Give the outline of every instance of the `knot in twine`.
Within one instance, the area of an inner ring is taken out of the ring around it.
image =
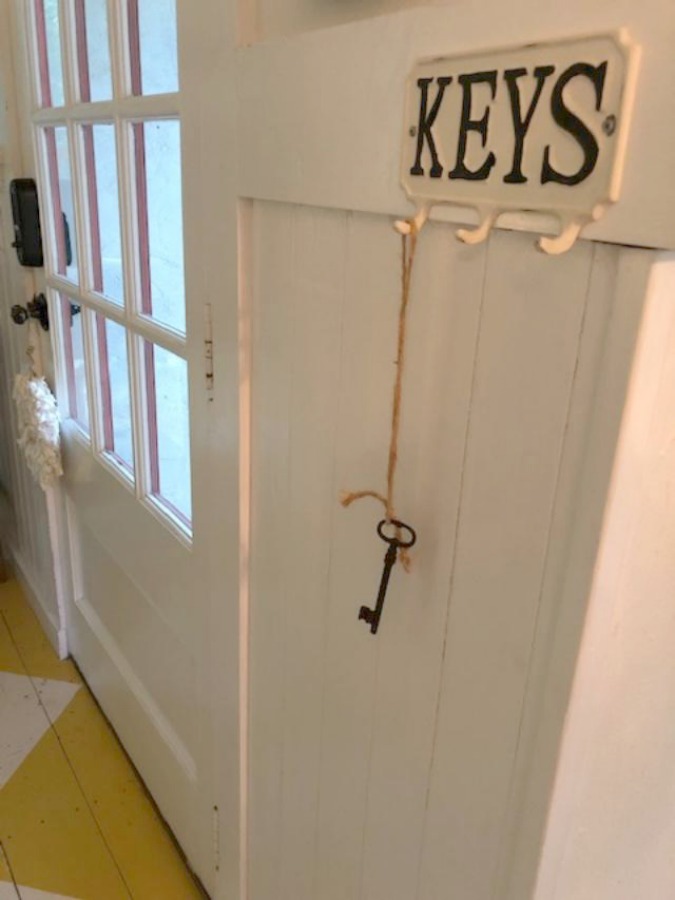
[[[418,236],[421,225],[414,218],[404,222],[396,223],[397,230],[401,233],[401,298],[399,311],[398,334],[396,365],[396,375],[394,384],[391,421],[391,432],[388,458],[386,495],[374,490],[364,490],[340,493],[340,503],[346,508],[354,502],[367,497],[372,498],[383,504],[386,521],[390,523],[397,518],[394,501],[395,483],[398,460],[398,451],[402,398],[402,389],[405,361],[407,314],[410,296],[411,279]],[[411,567],[411,558],[407,548],[400,547],[399,556],[405,572],[409,572]],[[401,529],[395,526],[396,537],[400,538]]]

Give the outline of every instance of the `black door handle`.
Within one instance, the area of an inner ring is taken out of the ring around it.
[[[49,331],[49,312],[46,298],[43,292],[35,295],[28,303],[26,307],[17,304],[11,307],[11,317],[14,323],[20,325],[24,324],[29,318],[33,318],[39,321],[41,326],[45,331]]]

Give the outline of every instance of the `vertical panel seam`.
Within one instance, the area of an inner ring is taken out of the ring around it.
[[[368,823],[370,804],[370,791],[374,749],[377,726],[376,722],[377,712],[377,704],[381,657],[381,642],[377,641],[374,649],[375,655],[375,663],[372,675],[372,682],[373,688],[370,714],[368,719],[370,731],[368,739],[367,760],[365,788],[365,801],[363,807],[363,816],[358,884],[359,888],[358,900],[362,900],[363,896],[365,873],[365,863],[367,852],[367,845]]]
[[[289,555],[284,553],[283,564],[283,623],[281,639],[283,648],[282,659],[282,687],[281,692],[280,747],[281,755],[279,781],[279,807],[282,830],[285,815],[284,804],[284,791],[286,764],[286,720],[288,679],[287,664],[289,643],[288,638],[289,623],[287,598],[289,590],[288,586],[287,567],[289,563]],[[289,337],[288,344],[292,349],[296,330],[295,326],[297,311],[297,261],[296,254],[298,234],[298,220],[300,213],[300,207],[294,204],[291,208],[290,245],[289,253],[290,267],[291,305],[289,312]],[[287,439],[286,482],[286,492],[289,518],[291,515],[292,494],[292,453],[293,419],[292,414],[295,371],[295,354],[292,350],[288,362],[288,395],[286,400]],[[276,877],[276,896],[281,899],[280,889],[282,885],[283,869],[281,834],[276,835],[279,853]]]
[[[491,236],[484,246],[480,301],[474,348],[470,391],[464,436],[457,507],[455,518],[452,557],[448,582],[447,601],[443,623],[443,640],[432,734],[431,753],[428,766],[426,792],[424,807],[424,818],[421,834],[415,894],[415,898],[419,898],[427,828],[432,776],[435,763],[437,741],[443,690],[443,676],[448,644],[448,632],[459,542],[460,527],[465,490],[465,478],[470,440],[474,398],[477,378],[478,360],[481,341],[488,269],[489,251],[492,241]]]
[[[321,797],[321,775],[323,768],[323,755],[325,722],[327,667],[327,652],[330,618],[330,587],[333,563],[333,552],[337,505],[336,501],[331,515],[329,537],[329,552],[326,573],[326,603],[322,652],[322,687],[321,716],[319,739],[318,777],[315,804],[315,822],[312,858],[312,896],[316,896],[317,865],[320,803]],[[352,212],[347,212],[345,218],[343,253],[343,270],[339,342],[339,357],[338,392],[341,392],[344,370],[344,352],[345,305],[347,292],[347,277],[350,241],[352,229],[353,217]],[[337,497],[337,430],[337,424],[341,419],[341,415],[337,415],[334,430],[331,483],[331,491],[333,496]]]

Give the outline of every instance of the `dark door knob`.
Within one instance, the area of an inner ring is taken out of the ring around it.
[[[22,325],[27,321],[29,317],[28,310],[24,307],[20,305],[13,305],[11,309],[11,317],[14,323],[18,325]]]
[[[44,294],[40,293],[35,295],[28,303],[26,308],[20,305],[14,305],[11,310],[11,317],[15,324],[22,325],[30,318],[37,319],[42,327],[45,331],[49,331],[49,314],[47,301]]]

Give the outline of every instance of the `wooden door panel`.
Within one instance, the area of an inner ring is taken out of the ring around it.
[[[183,846],[191,846],[197,825],[190,813],[191,796],[197,777],[203,738],[199,712],[200,699],[194,663],[188,646],[157,614],[149,598],[114,559],[88,526],[76,517],[75,506],[69,501],[73,547],[79,557],[88,561],[77,581],[69,623],[72,652],[95,694],[145,780],[162,813],[172,826]]]
[[[99,470],[88,449],[81,442],[73,441],[64,451],[70,479],[70,497],[77,506],[81,520],[86,523],[99,542],[145,595],[159,617],[170,623],[174,632],[189,640],[194,638],[197,625],[193,609],[185,600],[193,586],[189,548],[172,539],[174,546],[167,552],[168,535],[164,526],[148,509],[140,505],[130,491],[120,489],[115,477],[106,470]]]

